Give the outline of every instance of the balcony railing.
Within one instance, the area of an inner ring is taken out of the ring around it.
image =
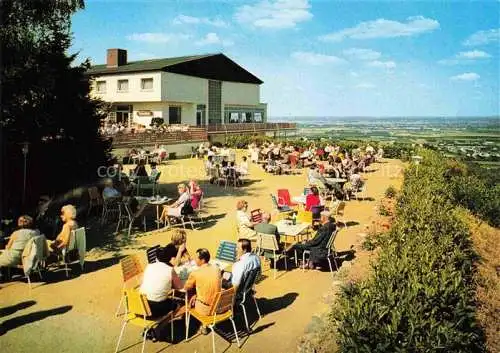
[[[208,133],[214,133],[237,132],[251,132],[274,131],[296,129],[296,123],[230,123],[228,124],[220,124],[208,125],[207,128]]]

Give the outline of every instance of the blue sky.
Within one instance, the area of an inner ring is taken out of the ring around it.
[[[272,116],[469,116],[500,115],[500,0],[464,1],[409,1],[260,0],[254,1],[228,0],[148,0],[140,1],[86,0],[86,9],[74,14],[72,26],[74,37],[72,52],[80,52],[79,60],[89,57],[94,64],[104,64],[107,47],[128,49],[129,60],[137,60],[194,54],[222,52],[262,79],[261,100],[268,103],[268,114]]]

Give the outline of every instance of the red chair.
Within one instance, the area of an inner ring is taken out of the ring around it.
[[[252,222],[257,223],[261,223],[262,221],[262,213],[260,209],[256,209],[251,211],[251,218]]]
[[[297,167],[298,159],[298,157],[296,155],[292,154],[289,155],[289,160],[291,168],[294,169]]]
[[[279,189],[277,193],[278,193],[278,205],[281,206],[285,205],[291,207],[297,206],[298,204],[291,201],[291,197],[288,189]]]

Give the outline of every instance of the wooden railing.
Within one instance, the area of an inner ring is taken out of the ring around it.
[[[296,123],[230,123],[228,124],[220,124],[208,125],[207,128],[208,133],[215,133],[238,132],[251,132],[272,131],[296,129]]]
[[[193,142],[208,141],[208,134],[239,133],[255,133],[268,131],[293,130],[297,128],[295,123],[236,123],[232,124],[226,124],[208,125],[203,127],[197,126],[191,126],[185,131],[156,132],[156,131],[133,133],[125,133],[121,132],[113,135],[105,136],[103,138],[113,138],[113,148],[119,148],[132,147],[144,145],[165,144],[175,144],[187,142]]]

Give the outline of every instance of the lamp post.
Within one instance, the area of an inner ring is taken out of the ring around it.
[[[423,157],[416,155],[414,156],[412,156],[412,160],[416,166],[416,174],[418,177],[418,167],[423,158]]]
[[[23,145],[22,149],[22,153],[24,157],[24,161],[23,178],[23,185],[22,202],[23,208],[25,204],[26,192],[26,186],[27,166],[27,155],[29,151],[29,142],[24,142]]]

